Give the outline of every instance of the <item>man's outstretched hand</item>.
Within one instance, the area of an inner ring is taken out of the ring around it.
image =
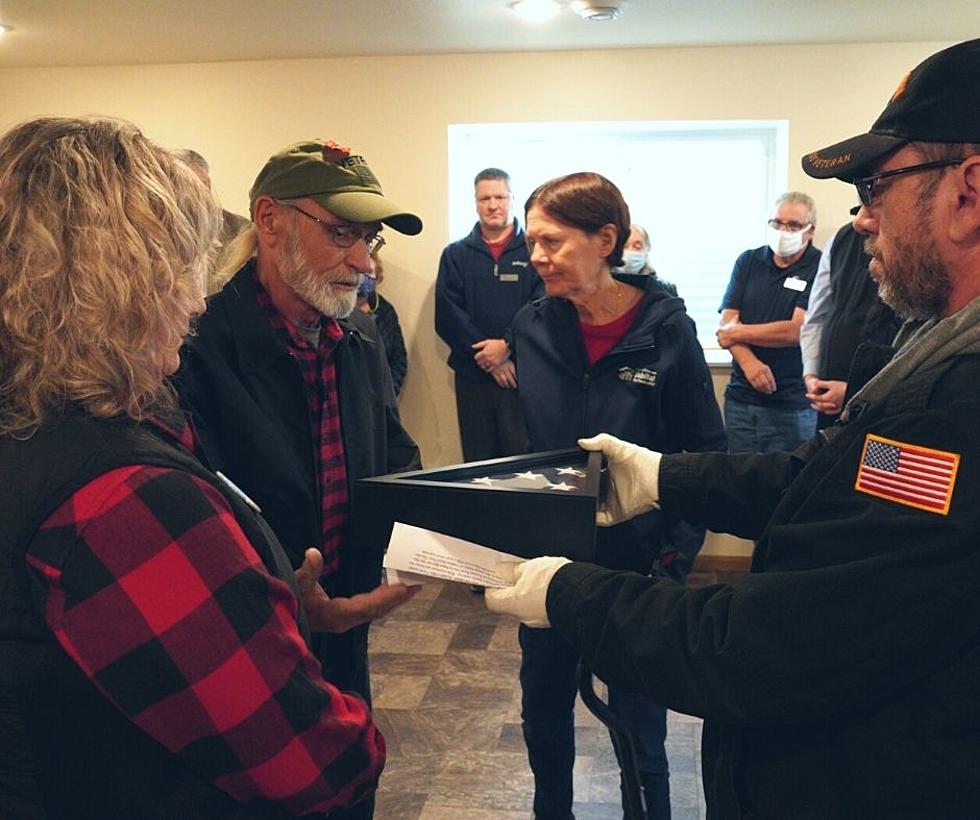
[[[421,587],[409,587],[403,584],[382,585],[369,592],[355,595],[349,598],[330,598],[318,582],[323,566],[322,554],[316,548],[308,548],[304,556],[304,563],[294,572],[299,592],[299,600],[305,611],[312,631],[339,633],[384,616],[414,596]]]

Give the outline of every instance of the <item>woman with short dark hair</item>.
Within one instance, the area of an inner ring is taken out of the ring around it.
[[[604,431],[661,451],[725,450],[726,440],[707,365],[682,301],[667,294],[651,277],[612,273],[612,268],[621,265],[623,249],[630,232],[630,212],[617,186],[597,173],[575,173],[546,182],[532,193],[526,204],[526,231],[532,262],[544,282],[547,296],[525,307],[513,321],[513,344],[521,402],[533,451],[574,447],[578,439]],[[520,626],[523,729],[535,782],[534,816],[541,818],[571,817],[574,752],[573,712],[579,654],[551,630]],[[609,704],[633,732],[648,815],[659,820],[671,816],[665,743],[666,710],[643,696],[610,687]],[[613,568],[670,573],[673,553],[664,552],[665,532],[675,525],[654,511],[622,525],[598,530],[596,563]],[[704,530],[694,533],[699,547]]]

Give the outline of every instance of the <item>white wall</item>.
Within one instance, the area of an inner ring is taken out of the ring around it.
[[[788,119],[791,158],[868,129],[905,71],[947,43],[919,43],[621,50],[612,52],[447,55],[146,66],[0,70],[0,129],[37,115],[112,115],[134,120],[151,137],[172,147],[193,147],[209,159],[216,191],[228,209],[246,212],[248,187],[267,157],[287,143],[316,136],[332,138],[365,155],[391,197],[420,214],[426,226],[422,236],[408,239],[387,231],[385,293],[398,308],[409,349],[410,368],[402,400],[404,421],[421,445],[425,464],[435,466],[460,460],[450,373],[444,364],[446,349],[433,333],[433,288],[439,252],[451,238],[447,232],[447,125],[462,122],[668,119]],[[819,246],[844,220],[855,199],[852,187],[833,181],[819,182],[806,178],[793,158],[789,170],[789,186],[811,192],[821,215],[816,241]],[[706,191],[703,211],[690,215],[709,229],[713,220],[724,219],[725,206]]]

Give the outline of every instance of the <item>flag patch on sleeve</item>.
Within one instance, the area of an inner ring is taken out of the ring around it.
[[[948,516],[960,458],[959,454],[926,448],[867,434],[855,484],[855,490],[901,504]]]

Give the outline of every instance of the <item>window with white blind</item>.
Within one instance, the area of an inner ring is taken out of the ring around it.
[[[479,170],[493,165],[509,172],[515,197],[515,214],[523,223],[523,204],[530,192],[546,179],[577,171],[596,171],[612,181],[623,191],[634,221],[649,230],[652,246],[649,260],[659,275],[675,284],[698,328],[699,338],[710,360],[718,360],[714,330],[719,319],[717,312],[736,257],[741,251],[766,243],[766,222],[774,201],[786,188],[788,122],[784,121],[619,122],[459,124],[449,126],[450,236],[457,238],[469,232],[475,219],[472,179]]]

